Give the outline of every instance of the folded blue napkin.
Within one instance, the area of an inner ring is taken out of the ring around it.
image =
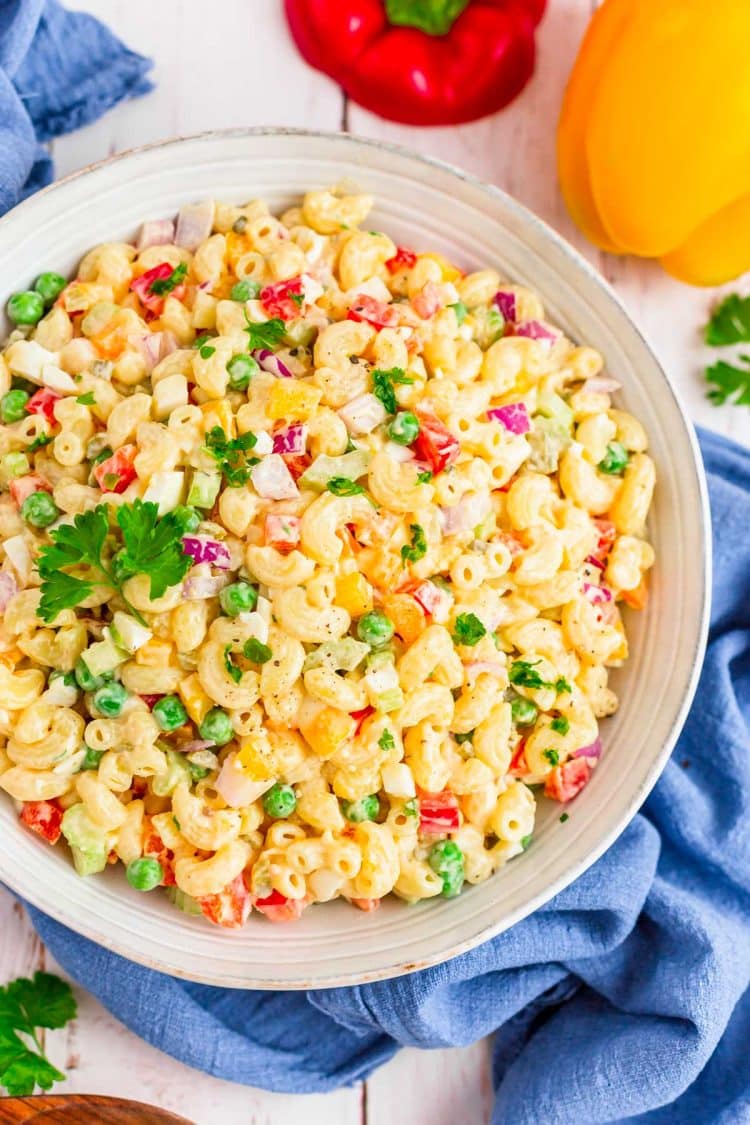
[[[106,27],[88,14],[68,12],[54,0],[0,0],[0,216],[27,195],[52,181],[52,162],[43,142],[92,122],[121,100],[148,92],[152,85],[146,76],[153,63],[125,47]]]
[[[300,993],[241,992],[191,984],[141,968],[76,935],[35,910],[29,911],[35,927],[60,964],[142,1038],[190,1065],[237,1082],[288,1092],[324,1091],[362,1079],[406,1044],[425,1048],[467,1044],[495,1031],[493,1125],[590,1125],[623,1121],[661,1125],[750,1123],[750,805],[750,541],[750,452],[705,432],[700,438],[708,475],[715,534],[715,584],[710,643],[696,699],[674,755],[642,812],[594,867],[543,908],[494,940],[441,966],[392,981],[358,987]]]

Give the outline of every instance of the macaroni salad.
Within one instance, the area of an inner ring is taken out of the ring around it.
[[[629,655],[620,606],[644,607],[654,551],[643,536],[656,475],[641,423],[611,403],[617,386],[592,348],[574,345],[546,319],[539,297],[488,268],[466,274],[438,254],[396,245],[386,233],[365,229],[373,198],[339,189],[312,191],[277,219],[259,199],[242,206],[205,202],[184,207],[175,220],[146,221],[134,243],[107,243],[86,253],[72,282],[50,271],[9,301],[14,328],[0,353],[0,787],[17,803],[22,823],[53,845],[65,839],[81,876],[122,861],[131,887],[145,892],[162,885],[178,907],[229,928],[243,925],[253,907],[274,921],[298,918],[308,904],[342,897],[366,911],[391,891],[407,902],[460,893],[463,884],[483,881],[531,843],[538,797],[569,802],[587,782],[602,752],[597,721],[618,707],[607,674]]]

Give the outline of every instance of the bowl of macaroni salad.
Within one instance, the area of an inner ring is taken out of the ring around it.
[[[665,376],[609,292],[558,238],[497,191],[393,149],[344,138],[261,132],[217,134],[130,153],[45,191],[0,222],[0,277],[6,313],[0,368],[0,878],[72,927],[157,968],[222,984],[286,987],[376,979],[440,960],[511,924],[576,876],[624,826],[658,775],[690,698],[703,640],[705,609],[705,496],[692,436]]]

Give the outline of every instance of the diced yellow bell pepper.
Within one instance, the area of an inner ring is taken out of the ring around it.
[[[371,611],[373,607],[373,593],[371,585],[361,573],[353,572],[337,578],[336,583],[335,604],[346,610],[353,617],[358,617]]]
[[[310,719],[303,720],[300,725],[301,733],[316,755],[325,760],[329,759],[348,741],[355,735],[357,727],[356,720],[349,714],[326,705]]]
[[[242,768],[244,774],[253,781],[267,781],[275,779],[277,772],[277,765],[267,736],[260,732],[241,738],[237,759]]]
[[[204,690],[197,674],[193,673],[181,681],[178,687],[178,693],[188,713],[190,719],[198,726],[202,723],[208,713],[214,706],[213,702]]]
[[[436,262],[439,266],[442,272],[442,280],[447,283],[457,281],[463,276],[462,271],[449,262],[443,255],[435,252],[430,252],[417,255],[419,259],[428,259]]]
[[[213,427],[219,426],[228,438],[234,438],[234,419],[230,403],[226,400],[212,400],[202,404],[200,408],[204,418],[204,432],[208,433]]]
[[[693,284],[708,285],[727,281],[750,268],[750,146],[747,141],[750,76],[747,60],[750,7],[735,0],[622,0],[605,0],[589,26],[566,92],[558,133],[558,168],[562,192],[571,215],[586,236],[605,250],[660,259],[670,273]]]
[[[320,402],[322,395],[322,389],[312,384],[288,379],[275,381],[270,392],[267,409],[269,417],[275,420],[284,419],[288,421],[303,421],[309,418]]]
[[[139,665],[156,668],[163,668],[169,665],[174,649],[173,642],[153,637],[144,644],[139,647],[134,656],[135,662]]]

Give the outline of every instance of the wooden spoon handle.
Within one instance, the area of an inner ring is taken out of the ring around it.
[[[29,1097],[0,1098],[0,1125],[18,1125],[22,1123],[33,1123],[37,1125],[91,1125],[93,1121],[98,1125],[166,1125],[178,1123],[193,1125],[188,1120],[164,1110],[138,1102],[117,1098],[73,1094],[69,1095],[40,1095]]]

